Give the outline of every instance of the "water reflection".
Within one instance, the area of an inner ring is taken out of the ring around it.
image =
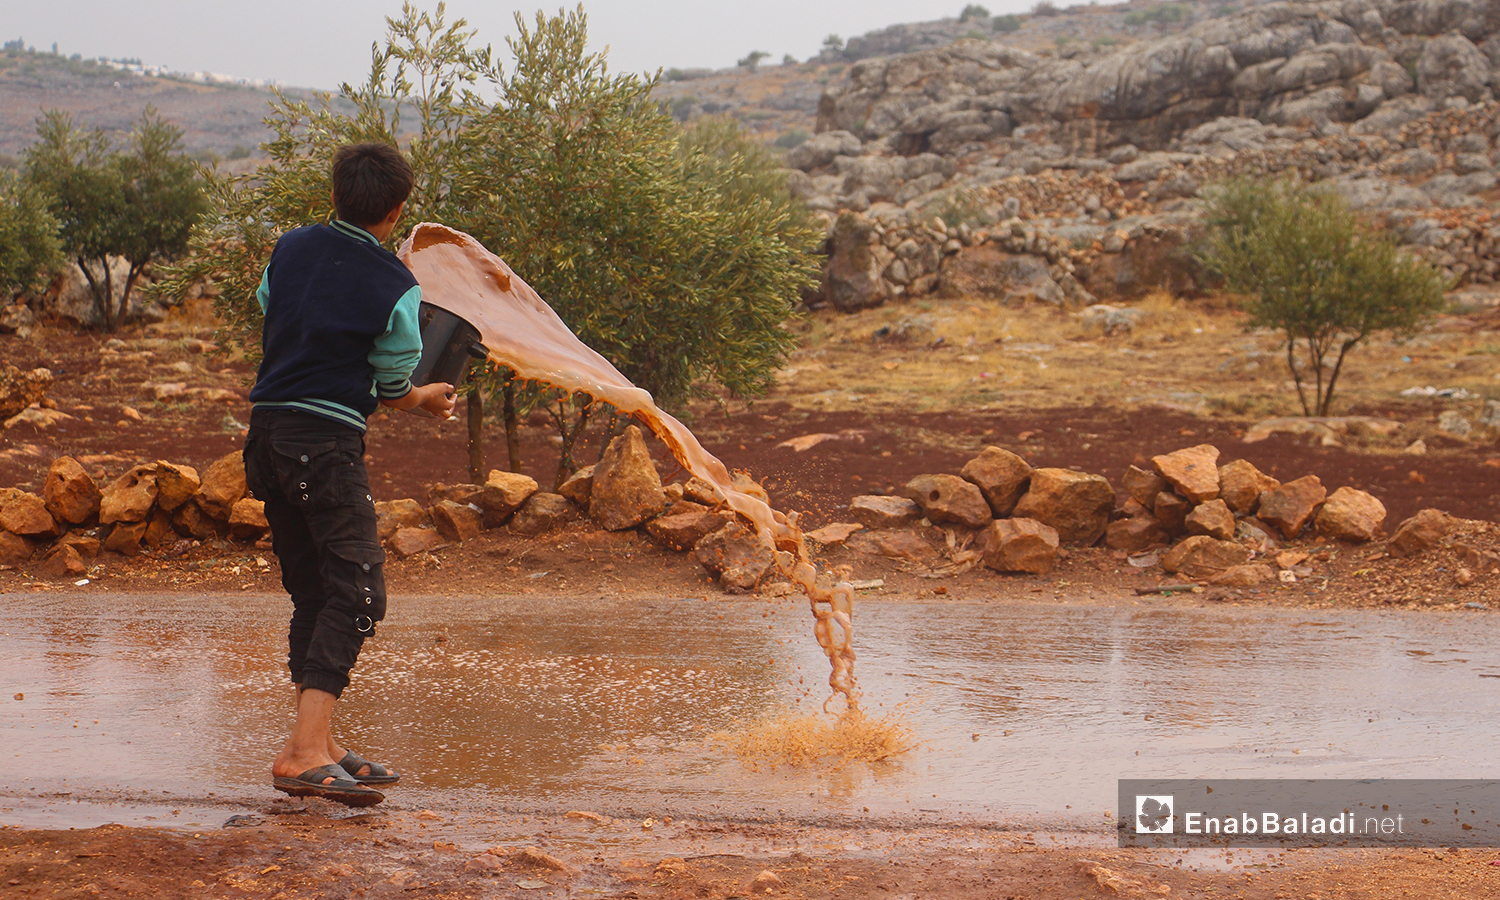
[[[391,802],[419,806],[472,802],[520,806],[806,814],[862,812],[1099,822],[1121,777],[1486,777],[1500,768],[1499,629],[1488,616],[1026,606],[865,603],[860,610],[861,680],[873,711],[902,708],[922,747],[893,764],[848,767],[834,773],[749,771],[707,737],[791,708],[811,711],[821,703],[826,661],[806,632],[800,604],[752,600],[557,598],[402,598],[366,652],[336,724],[347,744],[394,763],[407,774]],[[269,757],[290,724],[291,698],[281,661],[286,605],[276,598],[95,596],[0,595],[0,697],[0,733],[0,745],[14,764],[0,773],[0,823],[16,803],[59,791],[155,803],[167,798],[264,803]]]

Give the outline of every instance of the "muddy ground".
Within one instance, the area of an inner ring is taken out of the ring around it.
[[[1436,429],[1437,414],[1451,408],[1475,420],[1485,398],[1499,394],[1493,315],[1451,316],[1414,342],[1375,344],[1351,361],[1340,411],[1379,415],[1401,423],[1396,434],[1327,446],[1286,434],[1248,445],[1240,439],[1259,418],[1296,412],[1273,335],[1244,333],[1233,311],[1159,301],[1151,324],[1126,337],[1090,335],[1064,314],[952,303],[911,304],[849,317],[812,316],[797,326],[806,338],[772,395],[752,405],[703,402],[689,420],[710,451],[765,483],[776,506],[800,510],[810,527],[839,521],[850,496],[894,492],[916,473],[954,472],[988,443],[1015,450],[1036,465],[1072,466],[1116,479],[1127,464],[1206,441],[1285,480],[1316,473],[1330,490],[1346,484],[1376,493],[1390,511],[1388,526],[1430,505],[1464,518],[1458,542],[1482,550],[1500,550],[1500,443],[1487,428],[1459,438]],[[1175,857],[1115,849],[1106,834],[1043,836],[991,822],[951,828],[904,822],[666,821],[633,811],[424,813],[396,809],[357,815],[321,804],[274,800],[249,819],[209,832],[107,827],[69,832],[0,828],[0,888],[16,897],[727,897],[758,895],[797,897],[1500,897],[1500,852],[1443,849]],[[109,338],[49,324],[30,342],[0,335],[0,359],[23,366],[46,365],[59,377],[48,404],[68,416],[44,428],[25,422],[0,433],[0,484],[39,490],[51,459],[66,452],[105,480],[144,460],[165,459],[201,467],[239,447],[251,367],[216,346],[213,325],[199,312]],[[1378,544],[1359,547],[1303,541],[1289,548],[1309,554],[1296,583],[1155,597],[1148,590],[1173,579],[1100,548],[1074,549],[1049,576],[1005,576],[936,559],[889,559],[833,547],[820,551],[823,562],[850,567],[863,601],[989,599],[1171,605],[1258,604],[1333,607],[1403,606],[1485,615],[1500,604],[1500,575],[1458,584],[1461,546],[1404,561],[1385,558]],[[393,604],[404,594],[486,595],[601,591],[629,596],[712,596],[718,590],[689,556],[665,552],[637,533],[609,534],[580,521],[546,536],[522,537],[497,529],[474,541],[388,564]],[[239,543],[183,541],[131,559],[101,555],[81,586],[26,565],[0,573],[0,591],[276,591],[279,573],[268,549]],[[373,419],[367,445],[377,499],[424,498],[429,483],[465,481],[468,457],[463,426],[389,414]],[[557,452],[542,416],[523,430],[523,470],[550,484]],[[485,468],[506,466],[502,432],[487,428]],[[834,436],[800,452],[781,443],[812,433]],[[1458,398],[1402,395],[1411,386],[1449,389]],[[935,528],[925,533],[940,548],[949,536]]]

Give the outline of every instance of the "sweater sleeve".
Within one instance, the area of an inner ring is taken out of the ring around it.
[[[376,388],[379,398],[394,399],[405,396],[413,387],[409,379],[421,357],[422,347],[418,316],[421,294],[420,286],[413,286],[398,301],[392,311],[386,331],[375,340],[368,359],[375,373]]]
[[[256,292],[256,298],[263,314],[267,311],[268,307],[270,294],[269,287],[269,264],[263,272],[263,276]]]

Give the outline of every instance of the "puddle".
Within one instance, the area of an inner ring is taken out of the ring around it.
[[[1500,690],[1490,676],[1500,675],[1500,624],[1490,616],[1384,613],[870,603],[859,608],[861,685],[872,714],[901,709],[921,746],[897,761],[825,771],[750,771],[708,736],[789,711],[813,712],[826,696],[827,659],[806,631],[806,607],[798,601],[528,597],[487,599],[401,598],[365,652],[335,723],[346,743],[404,771],[386,808],[593,810],[607,815],[889,819],[930,823],[979,820],[1085,830],[1106,829],[1120,777],[1484,778],[1500,768]],[[0,746],[10,763],[0,770],[0,823],[55,827],[118,822],[199,828],[278,797],[267,785],[269,759],[291,725],[292,699],[281,662],[288,605],[282,597],[0,594]]]

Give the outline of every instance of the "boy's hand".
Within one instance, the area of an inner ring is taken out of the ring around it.
[[[445,383],[432,383],[427,385],[415,386],[404,396],[394,399],[382,399],[381,403],[395,409],[402,410],[421,409],[440,419],[445,420],[452,417],[456,399],[453,385]]]

